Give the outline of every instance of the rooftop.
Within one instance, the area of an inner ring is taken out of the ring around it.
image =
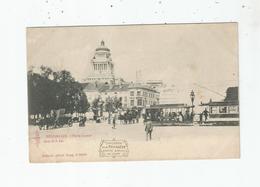
[[[212,106],[225,106],[229,105],[227,106],[237,105],[239,104],[238,91],[238,87],[230,87],[228,88],[227,88],[226,92],[226,96],[224,100],[220,101],[211,101],[211,100],[207,103],[202,103],[201,106],[207,106],[205,105]]]
[[[177,103],[175,104],[164,104],[152,105],[151,108],[186,108],[191,107],[186,104],[182,103]]]
[[[156,90],[147,85],[139,84],[130,83],[116,84],[110,84],[98,82],[94,82],[96,83],[82,83],[82,85],[84,89],[84,91],[89,91],[108,92],[113,92],[128,91],[130,89],[144,89],[157,92]]]
[[[96,51],[104,50],[105,51],[110,51],[110,49],[105,46],[105,42],[102,40],[100,45],[97,49],[96,47]]]

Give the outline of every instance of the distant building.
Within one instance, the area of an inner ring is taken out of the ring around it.
[[[122,102],[122,105],[124,109],[136,107],[139,108],[143,108],[147,106],[159,104],[159,92],[152,88],[146,85],[130,83],[121,84],[113,84],[115,85],[101,83],[97,84],[93,83],[86,83],[82,85],[84,86],[84,91],[85,92],[90,103],[92,103],[95,99],[100,98],[104,101],[109,97],[114,97],[121,98]]]
[[[148,85],[155,89],[156,89],[160,88],[164,85],[162,80],[149,80],[145,83]]]
[[[114,65],[111,56],[110,49],[105,46],[105,42],[103,41],[102,40],[100,46],[96,48],[94,56],[91,61],[92,72],[91,72],[90,76],[87,77],[86,82],[97,82],[110,83],[114,83],[115,79],[114,74]]]
[[[135,107],[133,106],[140,107],[144,107],[159,104],[159,99],[160,93],[155,89],[150,87],[150,86],[142,84],[132,84],[128,86],[129,94],[129,101],[127,107]]]
[[[143,84],[141,80],[141,71],[139,71],[140,76],[138,75],[137,83],[129,83],[125,82],[122,78],[116,78],[114,74],[114,65],[112,61],[110,50],[105,45],[104,41],[101,41],[100,46],[95,50],[95,54],[91,61],[92,71],[90,75],[82,85],[87,96],[89,102],[92,103],[95,99],[99,98],[105,101],[109,97],[114,97],[121,98],[123,108],[130,108],[135,107],[142,108],[149,105],[154,105],[159,103],[159,92],[150,84]]]
[[[149,80],[145,83],[148,85],[152,88],[156,89],[160,94],[160,97],[159,104],[168,104],[179,103],[183,101],[178,100],[177,97],[178,92],[174,85],[165,84],[162,80]]]

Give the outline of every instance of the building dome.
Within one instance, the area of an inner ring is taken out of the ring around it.
[[[110,49],[105,46],[105,42],[102,40],[100,45],[97,49],[96,47],[96,51],[110,51]]]
[[[110,48],[109,50],[105,45],[104,41],[102,40],[99,46],[99,47],[96,48],[95,53],[92,59],[91,60],[92,71],[91,75],[87,78],[88,81],[93,82],[97,81],[100,82],[114,82],[114,68],[113,63],[110,52]]]

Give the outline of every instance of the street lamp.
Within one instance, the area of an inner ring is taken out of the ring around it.
[[[193,90],[192,90],[190,94],[191,101],[192,105],[192,114],[193,112],[194,104],[195,94]]]

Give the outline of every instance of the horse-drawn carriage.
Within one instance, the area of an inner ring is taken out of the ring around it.
[[[65,113],[65,109],[57,109],[59,110],[54,110],[51,115],[48,116],[39,120],[38,123],[38,127],[39,125],[40,130],[49,129],[60,128],[65,126],[72,127],[74,121],[72,117],[73,116],[67,115]]]

